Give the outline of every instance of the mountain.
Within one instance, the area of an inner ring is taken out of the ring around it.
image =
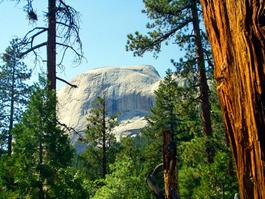
[[[92,104],[96,97],[105,95],[106,101],[106,109],[108,114],[110,115],[118,113],[120,125],[113,130],[118,139],[122,136],[133,135],[146,125],[144,118],[149,112],[151,107],[154,105],[154,92],[157,88],[161,79],[158,73],[154,67],[149,65],[124,67],[117,68],[107,67],[90,70],[86,73],[81,74],[75,77],[71,82],[72,84],[77,85],[77,89],[67,86],[58,91],[58,115],[60,122],[74,128],[78,131],[85,131],[87,122],[86,119]],[[77,135],[71,135],[73,143],[76,143]]]

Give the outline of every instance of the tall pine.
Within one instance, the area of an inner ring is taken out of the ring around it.
[[[144,11],[151,22],[146,25],[147,29],[150,30],[146,35],[136,32],[128,35],[128,42],[126,48],[129,50],[134,51],[134,55],[141,56],[148,51],[153,51],[156,57],[158,52],[160,52],[163,45],[176,44],[185,52],[184,59],[183,58],[178,62],[172,61],[177,68],[177,72],[190,81],[190,88],[199,92],[199,97],[190,100],[195,100],[200,104],[201,108],[200,113],[201,113],[202,131],[205,135],[210,137],[212,134],[211,109],[209,95],[209,88],[207,80],[211,74],[207,72],[212,71],[211,54],[206,34],[201,29],[202,25],[201,20],[201,15],[199,1],[181,0],[175,0],[171,1],[165,0],[144,0],[145,7]],[[212,155],[208,154],[210,163],[212,160]]]
[[[0,66],[0,87],[1,107],[0,114],[1,119],[0,130],[1,134],[2,142],[5,143],[3,147],[7,147],[8,153],[11,156],[12,148],[12,131],[14,124],[20,120],[22,111],[27,103],[29,97],[30,91],[30,87],[27,83],[31,76],[31,71],[27,69],[27,66],[18,58],[19,54],[19,46],[16,39],[14,39],[10,42],[10,46],[7,48],[2,56],[3,65]]]
[[[179,142],[182,132],[178,130],[179,122],[179,117],[176,100],[178,98],[180,91],[176,79],[171,71],[167,71],[167,74],[163,81],[161,82],[157,91],[155,91],[156,99],[155,106],[151,110],[151,114],[147,118],[148,124],[143,133],[144,139],[146,139],[147,145],[144,152],[148,156],[149,166],[152,174],[148,175],[147,181],[150,188],[155,194],[157,198],[161,198],[163,194],[165,198],[172,198],[173,196],[180,197],[179,188],[177,154],[177,146]],[[163,181],[164,187],[161,187],[161,180],[157,180],[156,172],[158,175],[161,171],[159,164],[163,161],[163,174],[164,172]]]
[[[118,124],[116,115],[109,116],[106,108],[106,101],[105,97],[101,98],[102,97],[97,97],[97,98],[92,105],[92,108],[88,117],[88,124],[84,140],[88,145],[87,149],[84,155],[85,155],[87,159],[91,164],[91,168],[96,169],[92,171],[94,174],[98,173],[103,179],[106,176],[108,169],[109,162],[112,155],[111,150],[115,143],[116,139],[112,131],[114,127]]]

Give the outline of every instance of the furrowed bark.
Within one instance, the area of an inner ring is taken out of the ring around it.
[[[206,28],[212,48],[215,65],[215,77],[217,81],[218,88],[218,93],[224,116],[227,133],[233,152],[236,163],[240,194],[240,198],[245,199],[265,199],[265,94],[265,15],[264,10],[265,4],[265,0],[248,0],[244,1],[226,0],[201,0]]]

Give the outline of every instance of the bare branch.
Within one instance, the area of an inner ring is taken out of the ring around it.
[[[21,58],[27,54],[35,50],[47,45],[47,42],[42,42],[44,43],[41,43],[32,47],[24,52],[20,53],[19,59],[20,58]]]
[[[78,135],[80,140],[82,141],[84,139],[82,135],[81,134],[82,131],[77,131],[72,127],[70,127],[63,123],[58,120],[56,120],[56,123],[64,128],[69,132],[71,133],[72,132]]]
[[[146,177],[146,181],[148,185],[150,190],[155,194],[158,199],[164,199],[164,195],[162,191],[159,187],[158,184],[155,179],[156,178],[158,173],[163,172],[163,163],[160,163],[160,164],[156,166],[152,172]]]
[[[27,38],[28,36],[28,35],[37,30],[41,30],[39,32],[41,33],[46,31],[49,29],[45,27],[36,27],[34,28],[27,33],[25,34],[27,35],[25,35],[23,40]],[[35,33],[36,36],[39,35],[37,32],[37,35]]]
[[[65,83],[74,88],[77,88],[78,86],[70,83],[67,81],[59,77],[57,77],[55,78]]]
[[[68,48],[70,49],[79,57],[77,58],[81,58],[80,59],[84,56],[78,52],[77,51],[76,49],[69,45],[62,43],[58,43],[58,42],[55,44],[65,47],[67,50]]]

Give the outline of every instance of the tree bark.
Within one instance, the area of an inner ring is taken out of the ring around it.
[[[197,1],[192,0],[190,1],[191,5],[192,17],[192,21],[195,38],[196,53],[197,57],[196,58],[196,62],[198,66],[199,76],[200,88],[201,108],[202,112],[201,115],[204,135],[207,136],[207,143],[209,143],[210,139],[212,135],[211,116],[211,107],[209,99],[209,89],[208,85],[207,80],[205,65],[205,60],[203,50],[202,39],[200,31],[199,22],[198,12],[197,7]],[[214,151],[210,145],[208,144],[206,146],[207,158],[209,163],[212,163],[214,158]]]
[[[265,15],[264,10],[265,4],[265,0],[248,0],[244,1],[222,0],[201,0],[206,28],[212,48],[215,65],[215,77],[217,81],[217,89],[224,116],[227,133],[236,163],[240,194],[240,199],[265,199],[265,96],[265,45],[264,41],[265,33]]]
[[[171,132],[168,130],[164,130],[163,133],[163,162],[164,178],[164,182],[165,194],[164,195],[165,199],[179,199],[180,197],[179,191],[178,176],[176,164],[176,144],[174,140],[172,138]]]
[[[47,74],[48,86],[49,90],[56,90],[56,0],[49,0],[48,5],[48,34],[47,53]]]
[[[199,20],[196,2],[198,1],[191,0],[191,5],[193,30],[194,30],[195,39],[196,53],[197,57],[196,58],[196,62],[198,66],[199,75],[200,87],[201,102],[202,116],[203,130],[206,136],[211,136],[212,134],[211,119],[211,108],[209,98],[209,89],[207,81],[206,71],[205,66],[205,62],[203,50],[201,32],[200,34]]]

